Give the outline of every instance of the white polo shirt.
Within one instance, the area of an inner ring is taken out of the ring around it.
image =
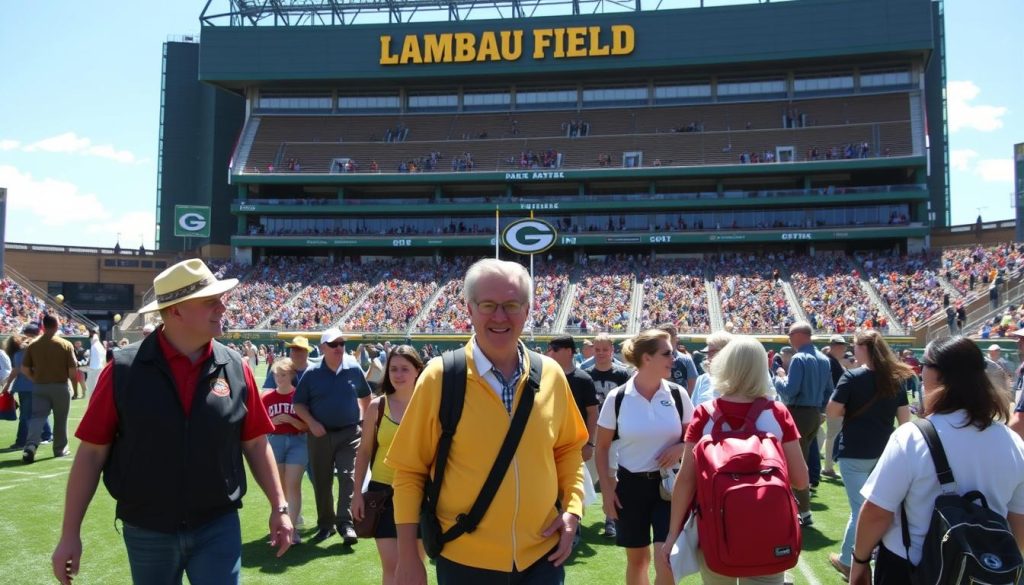
[[[1004,517],[1010,512],[1024,515],[1024,440],[1002,423],[994,423],[982,432],[971,426],[962,428],[966,420],[964,410],[949,414],[936,414],[929,417],[936,429],[955,479],[958,493],[963,494],[976,489],[984,494],[991,510]],[[872,503],[895,514],[893,523],[883,537],[883,543],[890,551],[902,557],[907,554],[902,540],[900,506],[905,501],[911,539],[910,562],[918,564],[922,555],[921,544],[928,530],[935,498],[941,493],[933,462],[922,434],[912,423],[905,423],[895,430],[878,462],[861,491],[862,495]]]
[[[694,408],[684,388],[680,393],[683,404],[683,418],[681,422],[673,398],[666,381],[662,380],[661,385],[649,401],[639,394],[635,388],[633,375],[626,383],[618,420],[619,439],[616,443],[619,457],[618,465],[634,473],[656,471],[660,468],[656,459],[663,450],[672,445],[681,442],[685,428],[692,418]],[[612,430],[616,429],[615,410],[615,396],[619,390],[613,390],[605,399],[598,420],[598,426]]]

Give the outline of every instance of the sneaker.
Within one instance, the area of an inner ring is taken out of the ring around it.
[[[297,519],[296,523],[295,528],[303,528],[305,527],[305,523],[304,518],[302,514],[300,514]]]
[[[821,474],[823,476],[835,479],[839,478],[839,475],[833,470],[823,470]]]
[[[66,448],[61,452],[57,453],[56,451],[54,454],[54,458],[58,458],[65,457],[72,455],[70,449]]]
[[[800,525],[804,527],[809,527],[813,525],[812,513],[809,511],[800,514],[799,519]]]
[[[310,539],[310,543],[317,544],[327,539],[336,534],[336,530],[332,527],[333,528],[322,528]]]
[[[353,527],[349,525],[347,525],[340,528],[339,531],[343,539],[343,544],[346,546],[351,546],[355,545],[358,541],[356,533]]]
[[[615,521],[609,519],[605,521],[604,528],[604,537],[610,539],[616,538],[617,534],[617,529]]]
[[[23,463],[30,464],[34,462],[35,454],[35,447],[28,447],[23,452],[22,459]]]
[[[833,568],[834,568],[843,575],[846,582],[849,582],[851,567],[843,563],[840,559],[840,555],[833,553],[829,553],[829,561]]]
[[[291,543],[294,547],[294,545],[299,545],[302,543],[301,536],[298,532],[294,532],[293,535]]]
[[[40,442],[40,444],[46,445],[44,444],[50,444],[53,442],[51,437],[51,439],[42,439]]]
[[[20,443],[12,443],[8,448],[8,449],[13,450],[22,450],[26,447],[24,443],[18,444]]]

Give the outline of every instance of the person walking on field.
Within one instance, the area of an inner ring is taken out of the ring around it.
[[[67,426],[72,393],[71,384],[77,373],[77,363],[72,344],[59,336],[59,321],[56,316],[46,315],[43,319],[43,334],[25,349],[22,371],[33,383],[32,414],[22,458],[24,463],[33,463],[47,417],[53,412],[53,457],[69,456]]]
[[[238,510],[246,490],[246,475],[242,462],[244,454],[253,476],[270,502],[270,541],[280,557],[290,547],[293,528],[266,434],[275,428],[262,404],[253,373],[238,354],[213,339],[223,334],[224,294],[238,284],[236,279],[218,280],[201,260],[189,259],[169,267],[154,279],[155,301],[139,309],[142,313],[159,311],[164,325],[141,341],[118,350],[100,375],[90,403],[75,435],[82,440],[69,475],[60,540],[52,556],[53,573],[60,583],[68,585],[79,571],[83,547],[80,527],[101,476],[115,501],[133,582],[138,585],[180,585],[186,573],[191,583],[239,584],[242,547]]]

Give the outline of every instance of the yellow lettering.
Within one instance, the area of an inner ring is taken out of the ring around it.
[[[522,53],[522,42],[523,30],[516,30],[514,31],[500,31],[501,41],[501,47],[502,59],[509,61],[514,61],[519,59]],[[509,43],[514,39],[514,47]]]
[[[590,43],[588,55],[591,56],[608,56],[610,53],[610,45],[600,45],[600,26],[590,26],[589,31]]]
[[[561,58],[565,57],[565,49],[564,45],[565,37],[565,28],[554,28],[555,40],[555,46],[553,54],[553,57],[557,58]]]
[[[534,45],[533,58],[537,60],[541,60],[545,58],[545,53],[544,49],[551,46],[551,38],[554,33],[553,29],[536,29],[533,31],[534,41]]]
[[[452,61],[452,37],[451,33],[444,33],[440,35],[430,34],[424,35],[423,57],[425,63],[447,63]]]
[[[481,36],[476,58],[477,62],[488,61],[500,61],[501,57],[498,50],[497,44],[497,40],[493,32],[489,31],[484,31]]]
[[[475,44],[475,36],[471,33],[454,33],[455,45],[455,49],[454,62],[469,62],[474,60],[476,55]]]
[[[613,42],[611,50],[611,55],[627,55],[633,52],[635,45],[635,32],[633,27],[629,25],[613,25],[611,28],[612,32]]]
[[[403,44],[402,54],[399,61],[403,64],[413,63],[418,64],[422,63],[422,58],[418,39],[416,35],[406,35]]]
[[[391,35],[380,35],[380,56],[379,65],[398,65],[398,56],[392,54],[390,49]]]
[[[566,29],[568,39],[567,46],[566,56],[571,58],[580,57],[584,57],[588,54],[585,48],[587,29],[586,27],[572,27]]]

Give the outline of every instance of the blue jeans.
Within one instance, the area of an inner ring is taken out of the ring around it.
[[[851,512],[847,524],[840,556],[841,562],[850,567],[852,563],[852,556],[855,540],[855,532],[860,510],[864,502],[864,498],[860,492],[877,462],[877,459],[862,459],[840,458],[838,463]]]
[[[815,436],[810,443],[807,463],[809,475],[809,481],[811,485],[816,485],[820,483],[821,471],[821,453],[817,436]]]
[[[137,585],[182,585],[182,574],[187,574],[191,585],[237,585],[240,581],[241,553],[241,538],[239,517],[235,510],[198,528],[169,533],[148,530],[124,523],[123,531],[133,582]]]
[[[27,439],[29,422],[32,415],[32,411],[33,401],[32,400],[33,392],[16,392],[17,399],[19,403],[19,418],[16,436],[15,445],[21,447],[25,445]],[[52,441],[52,431],[48,416],[45,421],[41,437],[41,441]]]

